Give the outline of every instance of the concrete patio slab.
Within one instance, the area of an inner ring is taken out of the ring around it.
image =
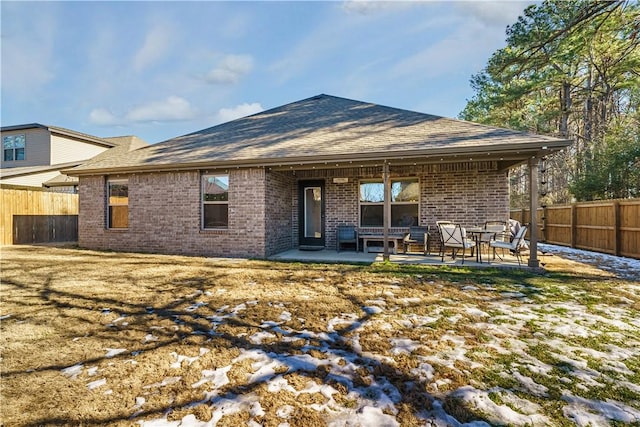
[[[370,264],[383,261],[383,253],[369,253],[349,251],[343,251],[339,252],[327,249],[315,251],[308,251],[296,249],[291,249],[272,256],[268,259],[280,261],[292,261],[326,263],[361,263]],[[390,254],[390,262],[401,264],[452,266],[463,267],[461,255],[454,259],[451,258],[450,254],[445,255],[443,262],[438,254],[424,255],[420,253],[410,253],[406,254]],[[469,256],[465,257],[464,266],[478,268],[519,268],[518,263],[516,258],[511,255],[503,255],[502,260],[497,258],[489,263],[484,257],[482,263],[476,262],[475,256]],[[522,268],[528,268],[526,264],[527,260],[524,256],[523,259]]]

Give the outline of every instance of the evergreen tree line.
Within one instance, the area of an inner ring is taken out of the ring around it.
[[[573,145],[565,151],[546,157],[541,168],[542,205],[601,199],[640,197],[640,7],[637,1],[546,0],[540,4],[529,6],[515,24],[506,28],[506,47],[495,52],[490,58],[484,70],[471,78],[474,95],[460,114],[461,119],[574,140]],[[512,207],[523,207],[527,202],[526,168],[511,171]]]

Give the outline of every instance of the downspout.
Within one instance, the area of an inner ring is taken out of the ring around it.
[[[538,201],[538,174],[539,158],[535,157],[530,158],[528,163],[529,169],[529,188],[530,192],[529,196],[530,204],[530,223],[529,227],[530,247],[530,257],[528,261],[528,266],[536,268],[539,267],[539,261],[537,257],[538,229],[537,213]]]

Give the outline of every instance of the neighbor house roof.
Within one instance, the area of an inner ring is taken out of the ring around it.
[[[388,160],[420,162],[466,160],[482,155],[484,159],[505,161],[505,165],[521,162],[543,151],[550,152],[570,145],[571,141],[494,127],[326,95],[319,95],[129,152],[102,160],[89,162],[66,172],[75,175],[84,175],[100,173],[227,167],[269,166],[276,167],[297,167],[302,165],[360,163]]]
[[[96,144],[108,147],[112,147],[117,145],[107,140],[110,138],[102,138],[64,128],[60,127],[36,123],[29,123],[31,124],[26,124],[7,126],[2,127],[0,131],[4,132],[8,132],[39,128],[47,130],[53,134],[55,134]]]

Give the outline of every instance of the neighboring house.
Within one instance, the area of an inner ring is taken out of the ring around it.
[[[263,258],[296,247],[335,247],[335,231],[338,224],[347,223],[382,231],[384,206],[389,206],[392,231],[400,231],[413,224],[434,226],[437,220],[452,220],[466,225],[481,224],[486,220],[509,219],[508,170],[515,165],[529,161],[532,175],[536,176],[537,159],[570,145],[570,141],[519,132],[325,95],[319,95],[110,158],[83,164],[65,172],[80,179],[79,245],[87,248]],[[383,179],[386,169],[390,184],[391,201],[384,202]]]
[[[1,127],[2,153],[0,160],[0,184],[5,184],[30,187],[45,187],[52,191],[77,193],[78,179],[60,173],[61,170],[68,169],[79,165],[88,160],[119,147],[124,144],[134,149],[147,144],[143,141],[135,137],[102,138],[58,127],[35,123],[22,125]]]

